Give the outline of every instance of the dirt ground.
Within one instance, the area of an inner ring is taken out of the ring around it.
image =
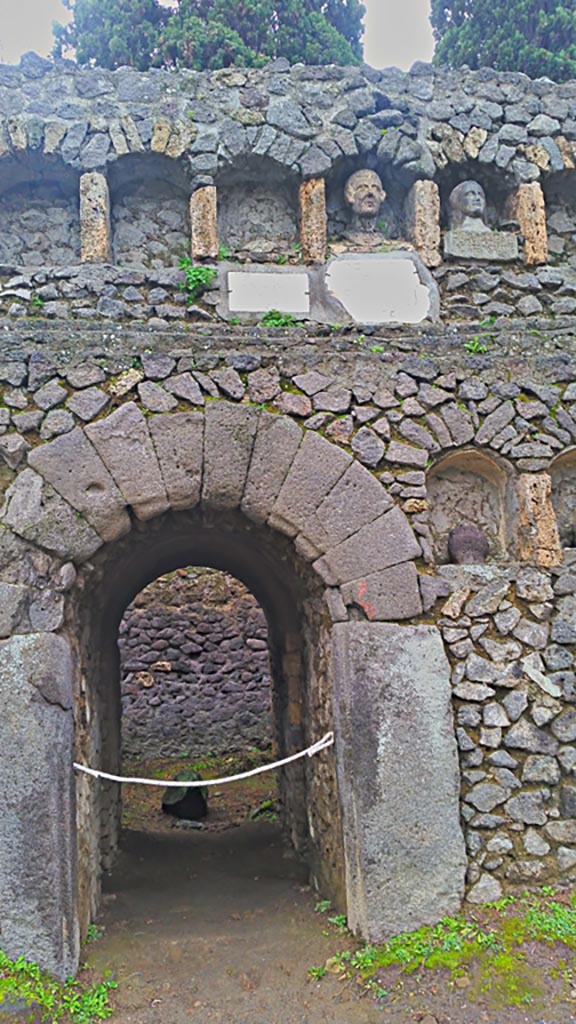
[[[576,1020],[576,992],[566,980],[571,971],[554,980],[545,971],[559,959],[555,950],[549,951],[550,964],[539,963],[544,984],[541,999],[530,1007],[494,1010],[489,992],[471,1004],[466,982],[451,980],[447,973],[426,971],[403,977],[395,967],[378,979],[388,995],[377,1001],[354,981],[327,974],[320,980],[310,979],[308,969],[324,965],[332,955],[355,944],[350,935],[327,922],[327,915],[314,910],[318,898],[308,887],[306,868],[284,843],[277,823],[267,820],[250,820],[249,812],[275,796],[273,778],[268,774],[250,783],[211,793],[211,815],[202,831],[184,827],[161,813],[159,790],[125,789],[125,827],[121,854],[112,875],[106,880],[102,914],[98,922],[103,936],[86,947],[86,959],[99,972],[110,968],[120,983],[114,995],[114,1024],[329,1024],[567,1024]]]

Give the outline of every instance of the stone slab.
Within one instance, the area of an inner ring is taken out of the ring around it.
[[[395,507],[330,550],[314,563],[314,567],[327,585],[334,586],[360,579],[382,569],[408,561],[420,555],[421,550],[407,518],[399,508]]]
[[[202,501],[203,506],[221,509],[237,509],[241,503],[260,413],[257,408],[220,401],[209,403],[206,408],[204,441]]]
[[[450,258],[493,261],[513,261],[519,259],[517,236],[510,233],[486,231],[477,233],[470,231],[454,229],[445,233],[444,238],[444,255]]]
[[[192,508],[197,505],[200,499],[202,472],[204,417],[201,413],[177,413],[151,417],[149,421],[149,429],[162,474],[170,506],[175,510]]]
[[[301,532],[306,535],[307,523],[326,495],[343,475],[351,462],[351,456],[319,435],[311,431],[306,433],[278,496],[269,519],[270,527],[279,529],[292,537]]]
[[[302,429],[290,418],[262,412],[259,422],[241,506],[246,515],[255,522],[264,523],[269,515],[294,459],[303,437]]]
[[[417,569],[412,561],[368,575],[365,579],[346,584],[341,589],[342,597],[347,606],[353,605],[362,608],[367,618],[376,621],[396,621],[413,618],[421,614],[422,608]]]
[[[102,539],[39,474],[27,467],[16,479],[6,493],[4,506],[0,512],[0,521],[11,527],[13,532],[39,546],[64,558],[69,558],[76,562],[81,562],[91,557],[102,544]]]
[[[0,822],[0,921],[3,951],[12,958],[22,955],[62,978],[74,973],[78,964],[79,938],[75,907],[76,893],[75,864],[75,818],[73,782],[73,739],[72,686],[73,664],[70,646],[63,637],[52,634],[31,635],[12,638],[0,643],[0,698],[4,709],[0,721],[0,748],[9,771],[3,774]]]
[[[134,402],[127,402],[107,417],[87,426],[85,432],[110,472],[125,500],[140,520],[148,520],[170,508],[156,454],[148,431],[147,422],[141,411]]]
[[[254,270],[252,271],[233,271],[228,273],[228,304],[231,312],[246,313],[264,313],[271,310],[278,310],[284,313],[307,315],[310,311],[309,279],[306,273],[265,272]]]
[[[81,428],[76,428],[70,432],[48,443],[35,448],[28,455],[29,465],[35,470],[74,508],[80,512],[104,541],[111,541],[119,538],[130,530],[130,520],[125,508],[125,501],[100,457]]]
[[[427,317],[437,318],[439,311],[438,288],[430,273],[414,253],[400,251],[391,253],[347,254],[333,258],[327,266],[325,277],[326,289],[330,296],[342,305],[352,320],[361,323],[420,323]]]
[[[459,817],[460,776],[450,701],[449,666],[438,629],[431,626],[405,626],[357,622],[335,624],[333,635],[334,703],[337,772],[342,813],[346,871],[348,925],[373,943],[436,921],[459,910],[464,891],[466,855]]]

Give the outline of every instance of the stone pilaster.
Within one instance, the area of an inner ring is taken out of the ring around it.
[[[546,264],[548,257],[547,230],[545,202],[541,185],[537,182],[520,184],[519,189],[508,198],[507,209],[508,215],[519,224],[520,230],[525,239],[524,246],[525,264],[530,265]]]
[[[440,246],[440,202],[438,186],[434,182],[426,180],[418,180],[414,184],[408,196],[406,208],[407,234],[425,264],[430,267],[436,267],[441,263]]]
[[[87,263],[105,263],[111,261],[110,199],[107,180],[104,175],[98,172],[90,172],[82,175],[80,181],[80,217],[81,239],[81,261]]]
[[[305,263],[323,263],[326,257],[327,237],[327,223],[325,182],[323,178],[307,180],[301,184],[299,193],[300,209],[300,237],[302,256]]]
[[[548,473],[526,473],[519,476],[517,483],[518,513],[518,522],[516,543],[518,559],[540,566],[549,567],[562,564],[563,556],[559,538],[555,513],[551,501],[551,479]]]
[[[190,200],[191,236],[191,254],[193,259],[217,259],[219,247],[217,221],[217,190],[215,186],[209,185],[195,190]]]

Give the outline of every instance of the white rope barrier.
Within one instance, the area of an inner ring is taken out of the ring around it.
[[[79,771],[95,778],[119,783],[158,786],[164,788],[195,788],[209,786],[218,786],[238,781],[269,771],[274,770],[304,757],[312,757],[334,745],[334,732],[328,732],[318,741],[305,750],[289,756],[272,764],[263,766],[225,778],[188,781],[171,781],[133,777],[124,777],[96,770],[81,764],[74,762],[74,768]]]

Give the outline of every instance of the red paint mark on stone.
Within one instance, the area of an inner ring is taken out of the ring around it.
[[[373,620],[375,616],[375,609],[373,604],[363,600],[365,594],[367,589],[367,584],[364,580],[358,583],[357,592],[357,603],[364,611],[369,620]]]

